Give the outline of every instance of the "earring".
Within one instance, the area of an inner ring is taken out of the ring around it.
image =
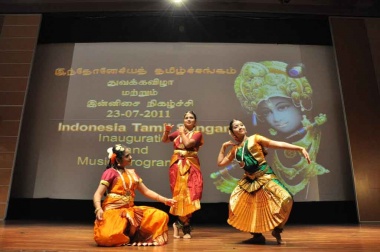
[[[257,117],[255,111],[252,115],[252,124],[255,126],[257,126]]]
[[[273,136],[276,136],[277,135],[277,131],[275,129],[271,128],[268,129],[269,133]]]

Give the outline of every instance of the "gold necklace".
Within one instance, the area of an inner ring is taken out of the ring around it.
[[[121,172],[117,169],[115,169],[118,173],[120,177],[122,180],[123,186],[125,190],[125,195],[129,196],[130,194],[130,189],[132,185],[132,179],[130,173],[127,171],[129,170],[123,169],[126,173],[129,178],[129,185],[127,188],[125,180]]]

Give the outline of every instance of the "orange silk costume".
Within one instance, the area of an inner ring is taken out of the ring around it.
[[[263,147],[268,147],[269,139],[256,134],[248,138],[242,145],[234,147],[228,155],[231,160],[233,154],[239,163],[244,163],[244,167],[240,167],[245,171],[244,177],[240,181],[230,196],[229,207],[229,214],[228,223],[232,226],[242,231],[254,233],[260,233],[272,230],[276,227],[283,228],[289,217],[293,203],[293,199],[291,195],[278,179],[270,167],[266,162],[263,151]]]
[[[187,133],[187,137],[194,139],[196,143],[193,148],[187,149],[185,148],[178,131],[176,131],[169,135],[169,139],[173,142],[174,148],[174,152],[171,158],[169,172],[170,185],[173,197],[177,202],[176,207],[171,207],[169,212],[173,215],[180,216],[186,216],[201,208],[200,201],[202,196],[203,186],[203,179],[200,167],[200,162],[198,156],[198,150],[203,144],[203,137],[201,131],[191,131]]]
[[[112,168],[108,168],[102,175],[100,183],[104,185],[108,188],[107,195],[102,204],[103,214],[103,220],[95,219],[94,234],[94,239],[99,246],[119,246],[135,243],[154,243],[158,245],[166,244],[168,240],[168,224],[169,216],[164,212],[152,207],[134,205],[135,190],[142,181],[132,168],[122,173]]]

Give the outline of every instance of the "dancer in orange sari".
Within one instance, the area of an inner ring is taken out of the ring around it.
[[[134,169],[127,169],[126,166],[130,165],[132,160],[130,149],[122,145],[117,145],[109,149],[110,162],[102,176],[100,183],[94,195],[93,200],[96,217],[94,229],[94,239],[99,246],[144,245],[142,246],[163,245],[168,242],[168,215],[164,212],[155,208],[146,206],[135,206],[134,201],[136,189],[146,197],[164,203],[169,206],[175,206],[176,200],[166,198],[147,188],[136,173]],[[101,203],[102,195],[107,194],[102,204]]]
[[[203,137],[201,131],[195,131],[196,121],[196,114],[192,111],[187,111],[184,116],[184,125],[178,127],[178,130],[170,134],[173,125],[168,124],[164,124],[165,130],[162,137],[162,142],[173,142],[174,148],[174,152],[171,158],[169,172],[170,185],[173,197],[177,202],[175,207],[170,207],[170,213],[173,215],[178,216],[178,220],[173,223],[174,233],[174,238],[180,238],[179,229],[182,229],[183,233],[183,238],[187,239],[191,238],[191,231],[190,220],[193,213],[201,208],[200,201],[202,196],[203,184],[203,178],[200,168],[200,164],[198,156],[198,150],[203,144]]]
[[[276,148],[289,150],[289,154],[298,155],[297,151],[310,163],[310,158],[308,153],[305,148],[284,142],[274,141],[257,134],[248,137],[246,134],[246,129],[243,123],[238,120],[231,120],[229,127],[229,132],[235,141],[228,141],[223,144],[217,159],[217,166],[225,166],[229,164],[234,160],[239,163],[239,165],[244,172],[243,178],[239,180],[238,184],[231,195],[229,203],[229,214],[228,223],[234,227],[242,231],[249,232],[254,236],[250,239],[245,241],[245,243],[260,244],[265,244],[265,238],[262,233],[268,231],[272,230],[272,234],[276,239],[278,244],[283,244],[281,234],[291,212],[293,201],[293,197],[281,182],[280,182],[271,168],[267,163],[265,159],[266,152],[265,148]],[[225,154],[227,148],[231,147],[229,152]]]

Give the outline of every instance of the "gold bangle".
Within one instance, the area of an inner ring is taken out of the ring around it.
[[[96,213],[103,208],[100,207],[98,208],[96,208],[94,212],[96,215]]]

